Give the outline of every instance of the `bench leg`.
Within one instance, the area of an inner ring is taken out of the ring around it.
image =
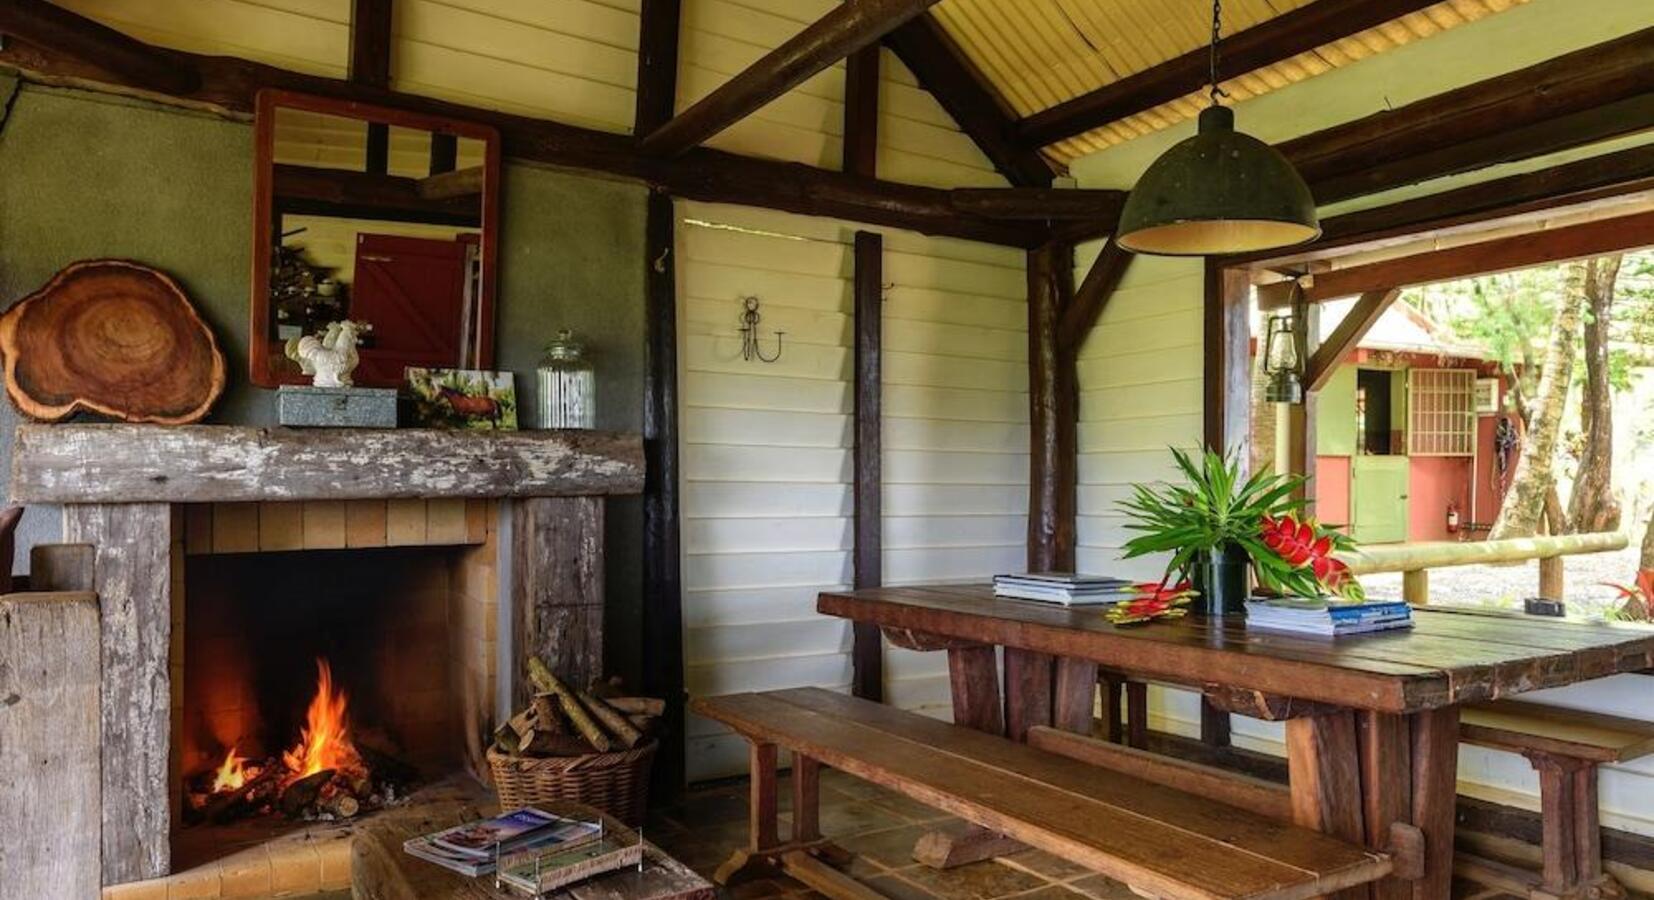
[[[1125,742],[1125,711],[1122,694],[1126,681],[1122,676],[1111,672],[1103,672],[1100,677],[1100,687],[1102,694],[1102,716],[1106,731],[1106,740],[1118,744]]]
[[[995,650],[990,644],[948,649],[948,654],[954,723],[996,735],[1004,733],[1005,719],[1001,705],[1000,682]],[[925,833],[916,843],[913,852],[914,859],[932,868],[944,869],[1019,851],[1026,846],[987,829],[971,825],[958,829]],[[1006,650],[1008,685],[1014,651]],[[1046,708],[1049,712],[1050,688],[1047,680]]]
[[[1543,867],[1540,894],[1552,897],[1586,897],[1599,898],[1624,896],[1624,889],[1616,880],[1604,873],[1602,864],[1597,777],[1597,766],[1589,761],[1530,751],[1526,755],[1540,776],[1541,798]]]
[[[817,841],[822,837],[819,828],[819,777],[820,763],[814,758],[794,753],[791,781],[792,793],[792,841],[799,844]]]
[[[1147,683],[1127,680],[1124,685],[1126,697],[1127,715],[1127,744],[1136,749],[1147,749],[1148,739],[1148,720]]]
[[[822,839],[819,826],[819,786],[820,762],[814,758],[794,753],[791,779],[792,819],[791,839],[783,844],[779,837],[778,748],[773,744],[753,741],[750,746],[749,825],[749,846],[735,852],[715,873],[714,879],[718,884],[727,886],[754,875],[768,875],[806,865],[798,861],[808,858],[814,866],[821,860],[840,865],[848,862],[849,854]]]

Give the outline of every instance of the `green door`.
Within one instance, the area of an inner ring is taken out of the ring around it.
[[[1408,535],[1409,458],[1405,456],[1358,455],[1352,459],[1352,535],[1359,543],[1370,544],[1404,542]]]

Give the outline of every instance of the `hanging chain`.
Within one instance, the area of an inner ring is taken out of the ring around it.
[[[1219,43],[1221,32],[1221,0],[1213,0],[1211,34],[1209,50],[1209,78],[1211,103],[1215,106],[1219,104],[1219,98],[1229,96],[1219,85],[1218,69],[1219,53]]]

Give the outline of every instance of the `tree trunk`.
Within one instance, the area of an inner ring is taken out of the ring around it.
[[[1654,514],[1652,514],[1642,543],[1639,569],[1645,570],[1654,569]]]
[[[1572,374],[1575,336],[1578,331],[1588,278],[1587,262],[1576,262],[1565,265],[1561,295],[1558,300],[1538,390],[1533,400],[1531,419],[1504,503],[1489,535],[1490,539],[1529,537],[1538,534],[1547,495],[1554,486],[1553,460],[1563,408]]]
[[[1609,378],[1609,338],[1611,307],[1622,255],[1611,255],[1586,262],[1585,296],[1587,311],[1583,327],[1583,340],[1586,375],[1581,406],[1581,429],[1585,440],[1569,506],[1569,530],[1578,533],[1615,531],[1620,525],[1621,508],[1614,496],[1612,483],[1613,433],[1611,410],[1612,394]]]

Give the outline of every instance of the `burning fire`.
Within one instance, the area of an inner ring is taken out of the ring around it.
[[[286,771],[279,779],[283,787],[325,770],[332,770],[348,777],[365,775],[367,769],[349,736],[348,695],[334,685],[330,667],[325,659],[317,659],[318,679],[316,692],[310,704],[298,744],[282,754],[281,762]],[[261,773],[257,766],[248,766],[236,747],[232,747],[215,773],[211,786],[213,794],[238,790]]]
[[[250,770],[245,766],[246,760],[240,756],[236,747],[232,747],[214,777],[211,790],[215,793],[239,789],[244,786],[249,776],[257,773],[257,769]]]
[[[339,771],[360,771],[363,767],[360,756],[348,736],[347,695],[334,687],[329,664],[324,659],[317,659],[318,679],[317,691],[307,711],[307,719],[298,744],[290,751],[283,754],[283,760],[296,779],[307,777],[327,769]]]

